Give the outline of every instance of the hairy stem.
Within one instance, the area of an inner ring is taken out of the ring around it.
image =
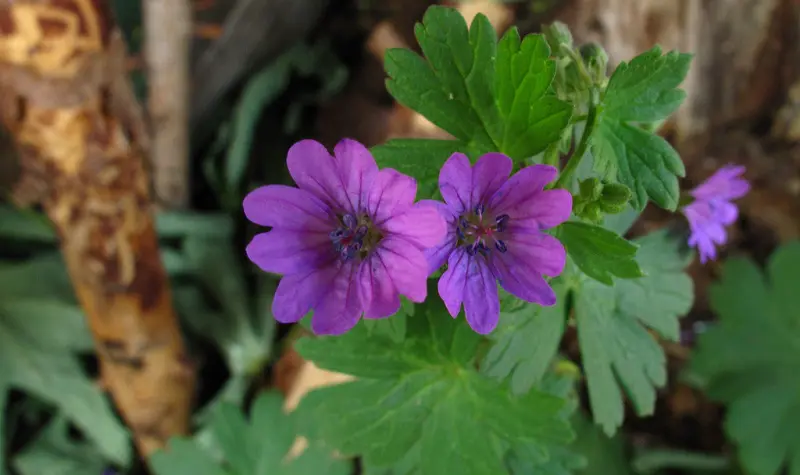
[[[585,126],[579,143],[575,151],[569,159],[552,188],[569,188],[571,183],[572,176],[586,153],[591,143],[591,140],[597,120],[597,94],[595,90],[592,90],[591,98]]]

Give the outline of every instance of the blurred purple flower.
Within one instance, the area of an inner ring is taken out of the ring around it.
[[[245,197],[243,205],[248,220],[273,229],[255,236],[246,249],[248,258],[264,271],[283,275],[275,294],[272,309],[276,320],[283,323],[297,322],[313,308],[312,329],[316,334],[341,334],[352,328],[363,314],[365,318],[382,318],[395,314],[400,306],[399,293],[416,302],[423,302],[427,292],[427,266],[423,250],[441,241],[446,232],[444,221],[432,206],[415,203],[416,181],[392,169],[379,170],[368,149],[356,141],[345,139],[336,144],[333,158],[323,145],[313,140],[302,140],[290,148],[287,158],[288,169],[298,188],[280,185],[270,185],[256,189]]]
[[[482,155],[473,168],[465,155],[456,152],[444,165],[439,176],[440,191],[446,203],[437,203],[439,211],[448,222],[448,236],[436,246],[425,252],[432,272],[447,262],[449,266],[438,282],[439,293],[451,315],[456,318],[463,302],[467,322],[479,334],[489,334],[497,325],[500,312],[496,280],[508,292],[523,300],[547,306],[553,305],[557,297],[542,275],[557,276],[563,271],[566,255],[563,245],[554,237],[541,231],[558,225],[567,220],[571,213],[572,197],[568,190],[558,189],[543,191],[544,186],[556,177],[557,169],[546,165],[528,166],[509,178],[512,168],[512,160],[499,152]]]
[[[689,246],[696,248],[699,252],[701,263],[716,259],[716,245],[726,244],[727,234],[725,228],[733,223],[738,218],[738,208],[730,201],[743,197],[750,189],[749,183],[744,179],[740,177],[746,170],[743,166],[727,165],[716,172],[702,184],[689,193],[695,200],[690,204],[685,206],[682,210],[688,221],[690,228]]]

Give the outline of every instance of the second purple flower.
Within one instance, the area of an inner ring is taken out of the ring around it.
[[[439,181],[440,191],[446,203],[437,203],[439,211],[448,223],[448,235],[439,245],[426,251],[431,271],[438,269],[447,261],[448,267],[438,282],[438,291],[452,317],[457,317],[463,303],[468,324],[478,333],[489,334],[498,324],[500,308],[498,297],[497,282],[508,292],[525,301],[551,307],[555,302],[555,294],[543,276],[559,276],[565,267],[566,253],[562,244],[554,237],[541,231],[556,226],[569,219],[572,207],[572,195],[564,189],[544,190],[544,186],[556,177],[557,169],[543,164],[525,167],[509,179],[513,165],[511,158],[499,153],[489,153],[481,156],[473,168],[465,155],[457,153],[450,157],[441,170]]]

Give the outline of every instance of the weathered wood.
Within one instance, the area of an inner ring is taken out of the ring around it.
[[[673,126],[679,140],[745,121],[756,122],[770,117],[787,97],[790,86],[800,77],[800,4],[795,0],[574,0],[559,10],[559,19],[570,25],[577,40],[581,42],[596,41],[608,50],[612,65],[631,58],[658,43],[666,49],[679,49],[696,55],[690,74],[683,86],[688,94],[687,101],[675,117]]]
[[[161,262],[154,227],[144,155],[146,140],[140,110],[129,84],[124,66],[125,47],[119,31],[115,28],[105,0],[0,0],[0,117],[11,134],[19,152],[22,175],[14,194],[21,204],[40,202],[58,230],[61,247],[74,287],[94,335],[103,383],[130,427],[140,452],[146,455],[163,446],[169,436],[186,432],[193,390],[193,373],[189,365],[171,300],[169,283]]]

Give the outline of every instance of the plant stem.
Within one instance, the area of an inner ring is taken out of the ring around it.
[[[548,146],[544,153],[543,158],[543,164],[553,166],[558,168],[559,162],[559,142],[554,142]]]
[[[573,175],[583,157],[587,152],[596,123],[597,119],[597,107],[596,103],[597,93],[593,90],[585,126],[579,143],[575,151],[570,158],[561,173],[558,179],[552,188],[569,188],[570,182]]]

